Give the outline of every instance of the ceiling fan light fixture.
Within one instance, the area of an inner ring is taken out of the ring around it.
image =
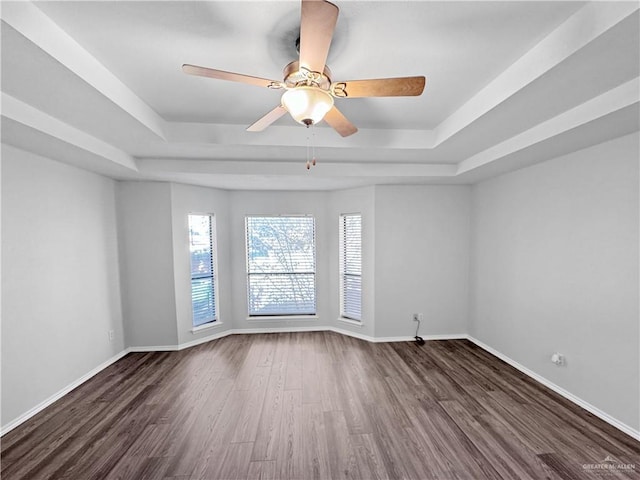
[[[300,86],[287,90],[282,96],[282,104],[296,122],[300,123],[307,126],[320,122],[329,111],[333,108],[334,102],[333,98],[329,92],[320,88],[312,86]]]

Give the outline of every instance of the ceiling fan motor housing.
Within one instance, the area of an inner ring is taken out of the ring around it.
[[[323,73],[313,72],[301,66],[298,60],[289,63],[283,70],[283,81],[288,88],[293,88],[297,86],[306,85],[316,86],[324,90],[328,91],[331,85],[331,72],[328,66],[324,67]]]

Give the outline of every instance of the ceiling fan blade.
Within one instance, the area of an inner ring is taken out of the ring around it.
[[[300,66],[314,72],[323,72],[326,62],[339,11],[337,6],[325,0],[302,0],[301,15],[299,60]]]
[[[183,64],[182,69],[187,74],[217,79],[237,82],[249,84],[262,87],[273,88],[281,88],[282,86],[281,82],[262,78],[256,77],[230,72],[187,64]]]
[[[247,131],[255,132],[262,131],[286,113],[287,111],[283,106],[279,105],[247,128]]]
[[[331,89],[335,96],[341,98],[376,97],[399,96],[418,96],[422,94],[425,86],[426,80],[424,76],[417,76],[415,77],[404,77],[380,79],[360,80],[341,82],[335,82],[331,85]]]
[[[332,127],[343,137],[351,135],[357,132],[358,130],[334,105],[331,110],[325,115],[324,120]]]

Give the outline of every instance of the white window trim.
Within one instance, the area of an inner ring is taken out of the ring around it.
[[[223,321],[217,320],[211,322],[194,327],[190,330],[192,334],[194,334],[204,330],[212,329],[223,325]]]
[[[279,315],[247,316],[245,321],[254,322],[261,322],[263,323],[270,320],[276,321],[295,320],[315,320],[321,318],[316,314],[310,314],[308,315]]]
[[[209,216],[211,219],[213,242],[212,248],[213,262],[213,283],[215,308],[215,319],[202,325],[193,326],[193,304],[191,300],[189,303],[190,307],[189,309],[192,328],[190,332],[195,333],[201,330],[203,330],[221,325],[220,314],[218,274],[218,256],[217,247],[218,243],[217,234],[217,218],[214,213],[200,212],[189,212],[187,216],[187,223],[190,215],[194,215]],[[190,285],[191,283],[191,259],[189,259],[189,271]]]
[[[363,322],[361,319],[360,321],[345,317],[338,317],[337,321],[347,324],[356,326],[361,327],[365,324]]]

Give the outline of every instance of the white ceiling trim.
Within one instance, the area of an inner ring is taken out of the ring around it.
[[[27,126],[69,144],[80,148],[133,171],[137,171],[136,161],[133,157],[111,145],[57,119],[3,92],[1,96],[2,110],[2,116]]]
[[[322,161],[314,169],[314,175],[323,176],[396,177],[457,177],[497,161],[509,155],[572,129],[639,102],[637,93],[640,89],[640,78],[636,78],[501,143],[463,160],[457,164],[419,164],[330,162]],[[300,175],[300,164],[296,162],[262,162],[248,161],[204,160],[156,159],[146,158],[137,160],[140,173],[236,174],[244,174],[248,171],[254,174]]]
[[[404,177],[455,177],[487,165],[515,152],[638,102],[637,93],[640,89],[640,77],[630,81],[509,139],[455,164],[434,164],[322,162],[314,170],[319,176]],[[141,173],[166,173],[171,172],[213,174],[265,174],[300,175],[300,166],[298,162],[231,161],[223,160],[133,158],[126,153],[7,94],[2,92],[2,115],[118,164]],[[253,143],[237,138],[237,130],[230,126],[218,125],[213,130],[209,124],[173,124],[173,128],[184,129],[181,137],[177,131],[172,131],[173,140],[200,143],[241,144]],[[300,134],[300,127],[271,127],[277,133],[276,138],[269,137],[272,143],[259,143],[257,137],[244,131],[240,136],[247,135],[256,144],[279,145],[286,139],[290,145],[303,144],[299,142]],[[354,144],[355,139],[345,139],[344,148],[359,146],[375,147],[380,140],[376,137],[384,134],[386,143],[391,131],[364,130],[363,140]],[[407,141],[407,131],[395,131],[390,134],[398,136],[395,142],[399,148],[415,148],[420,131],[414,131],[413,141]],[[317,146],[327,146],[326,136],[335,134],[328,129],[317,129]],[[207,127],[198,129],[192,126]]]
[[[349,137],[343,138],[331,128],[317,127],[307,130],[299,125],[285,126],[270,126],[267,132],[247,132],[244,128],[240,129],[235,125],[179,122],[168,122],[166,127],[167,141],[171,143],[193,143],[223,145],[296,146],[305,147],[307,143],[307,136],[312,133],[314,146],[319,147],[346,148],[378,148],[401,149],[430,149],[434,147],[435,132],[429,130],[401,130],[359,129],[357,134]]]
[[[584,6],[503,72],[437,127],[435,146],[439,145],[475,121],[585,46],[638,10],[640,6],[638,2],[615,3],[601,2],[592,2]]]
[[[513,153],[582,125],[629,106],[640,102],[638,95],[640,88],[640,77],[636,78],[555,117],[492,147],[472,156],[458,164],[456,175],[460,175],[481,167]]]
[[[277,162],[212,160],[154,159],[146,158],[137,160],[140,173],[172,173],[205,174],[230,174],[245,175],[250,171],[252,175],[294,175],[298,176],[305,172],[303,162]],[[313,169],[313,176],[338,177],[452,177],[456,175],[456,165],[430,164],[388,164],[372,163],[368,164],[347,162],[333,162],[321,161]]]
[[[90,85],[103,95],[108,98],[148,129],[164,140],[164,119],[160,116],[87,51],[31,2],[21,1],[19,2],[3,2],[1,12],[2,20]]]

